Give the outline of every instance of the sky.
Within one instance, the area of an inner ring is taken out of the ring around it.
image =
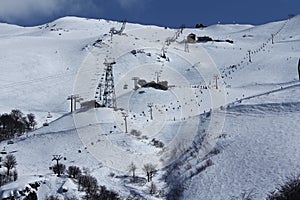
[[[169,27],[178,27],[184,24],[186,27],[193,27],[197,24],[211,25],[219,23],[224,24],[232,23],[257,25],[280,20],[287,19],[289,15],[295,15],[300,14],[300,0],[225,0],[166,0],[0,0],[0,22],[25,26],[34,26],[47,23],[64,16],[75,16],[89,18],[103,19],[120,21],[125,20],[136,23]]]

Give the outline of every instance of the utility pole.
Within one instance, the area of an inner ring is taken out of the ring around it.
[[[76,106],[77,102],[80,102],[79,95],[74,95],[73,100],[74,98],[74,111],[76,111]]]
[[[60,155],[53,155],[53,157],[52,161],[54,161],[54,159],[57,163],[57,165],[58,177],[60,177],[60,171],[59,166],[59,162],[62,158],[62,156]]]
[[[78,96],[77,96],[74,101],[75,101],[74,106],[74,111],[76,111],[76,103],[80,103],[81,100],[82,102],[83,98],[81,98]]]
[[[218,75],[214,75],[216,87],[216,91],[218,88],[218,82],[217,82],[219,78],[219,76]]]
[[[102,85],[103,84],[99,83],[99,98],[101,102],[102,100],[101,96],[102,98],[102,90],[101,89]]]
[[[114,27],[110,29],[109,34],[110,32],[111,42],[112,42],[114,32],[116,31]]]
[[[300,82],[300,59],[299,57],[298,66],[298,70],[299,80]]]
[[[148,105],[147,105],[149,108],[150,115],[150,119],[153,120],[153,110],[152,106],[153,108],[153,103],[148,103]]]
[[[128,114],[125,112],[122,113],[124,119],[125,125],[125,133],[128,133],[127,120]]]
[[[122,23],[122,26],[118,33],[119,35],[123,35],[122,34],[125,28],[126,24],[126,20],[125,19]]]
[[[71,114],[73,111],[73,95],[70,96],[66,99],[69,100],[70,100],[71,105],[70,106],[71,111],[70,109]]]
[[[67,99],[68,100],[70,100],[70,105],[71,103],[70,107],[70,111],[72,112],[76,110],[76,102],[78,102],[79,95],[72,95],[74,94],[70,95]]]
[[[161,54],[162,59],[163,58],[167,58],[166,55],[166,47],[164,46],[161,51],[162,51]]]
[[[134,90],[136,90],[140,87],[138,87],[138,83],[139,77],[132,77],[132,79],[134,82]]]
[[[188,52],[189,52],[189,46],[187,40],[184,41],[185,45],[185,50],[183,51]]]
[[[155,72],[156,77],[156,81],[158,84],[159,80],[159,72]]]
[[[251,59],[251,50],[248,50],[249,56],[249,62],[251,63],[252,62]]]

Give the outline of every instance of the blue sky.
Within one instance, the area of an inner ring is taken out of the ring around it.
[[[108,19],[120,21],[125,19],[130,22],[135,22],[143,24],[153,24],[161,26],[178,27],[184,23],[187,27],[192,27],[197,23],[208,25],[219,23],[228,23],[251,24],[255,25],[285,19],[291,14],[295,15],[300,14],[300,0],[225,0],[183,0],[117,0],[0,0],[0,22],[15,24],[26,26],[38,25],[43,24],[64,16],[78,16],[82,17]]]

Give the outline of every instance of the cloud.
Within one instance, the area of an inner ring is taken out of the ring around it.
[[[116,15],[123,10],[132,14],[131,11],[137,11],[142,9],[149,0],[83,0],[0,0],[0,21],[10,23],[22,25],[36,25],[50,21],[61,17],[70,15],[75,16],[89,17],[93,18],[107,15],[109,16]]]
[[[0,20],[5,22],[12,23],[27,24],[25,23],[32,24],[37,23],[43,19],[52,19],[63,16],[70,15],[84,15],[90,13],[100,12],[101,6],[96,4],[94,0],[0,0]]]
[[[27,0],[1,0],[0,3],[0,18],[4,21],[10,22],[21,21],[19,20],[24,21],[30,18],[35,17],[41,15],[49,16],[50,15],[54,15],[54,14],[59,11],[57,9],[59,5],[59,1],[57,0],[49,1]]]

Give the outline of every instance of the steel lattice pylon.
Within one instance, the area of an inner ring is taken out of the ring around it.
[[[105,75],[104,89],[102,93],[100,95],[100,100],[102,100],[103,107],[104,106],[110,108],[116,108],[116,102],[115,93],[114,82],[113,71],[113,67],[112,67],[115,62],[113,61],[109,62],[106,60],[105,59],[104,65],[106,66]]]

